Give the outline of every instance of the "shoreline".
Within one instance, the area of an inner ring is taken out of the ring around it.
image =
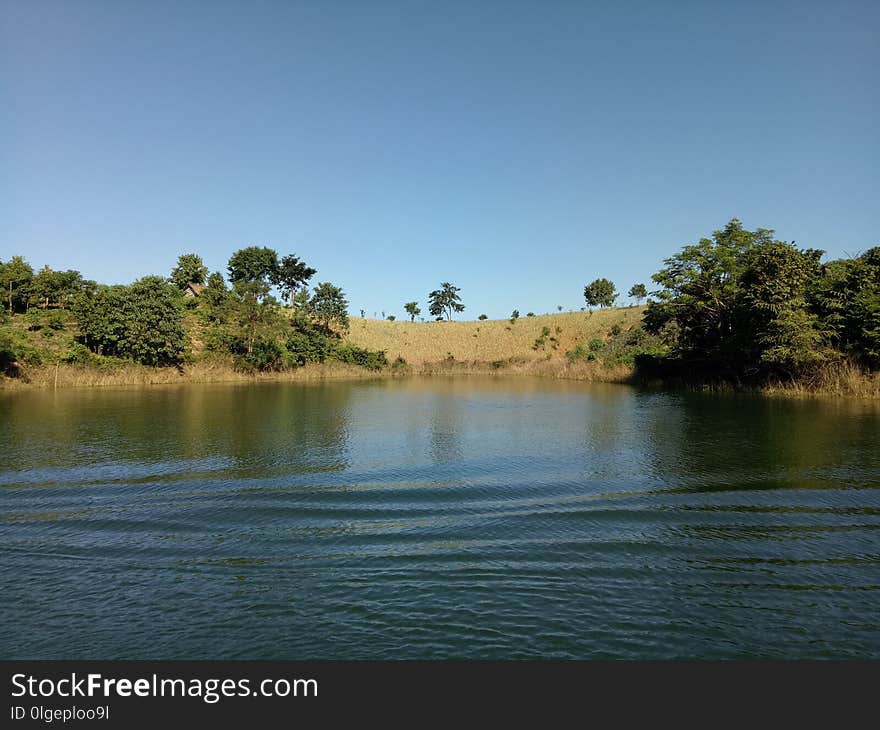
[[[133,364],[105,369],[73,365],[22,368],[22,375],[14,378],[0,376],[0,393],[123,387],[150,387],[160,385],[239,384],[404,379],[412,377],[530,377],[590,383],[627,385],[653,391],[756,395],[764,397],[839,399],[866,401],[880,400],[880,374],[851,374],[828,387],[811,387],[791,382],[770,383],[762,386],[739,386],[726,382],[689,383],[680,379],[670,380],[638,377],[634,368],[623,366],[608,367],[597,363],[571,362],[558,359],[503,362],[459,361],[448,360],[374,370],[336,362],[308,365],[291,370],[256,373],[241,372],[224,363],[197,363],[179,367],[151,367]]]

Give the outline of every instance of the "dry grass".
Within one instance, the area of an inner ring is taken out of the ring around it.
[[[16,378],[0,377],[0,389],[12,389],[36,387],[45,388],[95,387],[108,386],[140,386],[168,384],[235,382],[288,381],[304,381],[334,379],[351,379],[377,377],[375,373],[356,366],[340,363],[328,363],[321,365],[312,365],[283,372],[261,373],[250,374],[237,371],[230,364],[219,362],[201,362],[181,368],[156,368],[133,364],[109,368],[101,368],[66,365],[47,367],[22,367],[21,376]]]
[[[816,371],[812,376],[795,381],[774,382],[761,389],[763,393],[771,394],[812,396],[817,394],[837,396],[851,396],[874,399],[880,398],[880,372],[867,371],[848,361],[830,364]]]
[[[474,361],[442,361],[434,363],[425,363],[411,371],[415,374],[433,376],[475,374],[490,374],[503,376],[514,375],[591,382],[614,383],[625,383],[630,381],[633,373],[632,369],[624,366],[606,367],[600,364],[581,361],[570,363],[565,360],[554,359],[548,360],[543,359],[528,361],[497,361],[493,363]]]
[[[384,350],[391,361],[400,356],[417,369],[425,363],[438,363],[448,358],[473,363],[488,363],[513,360],[523,362],[554,360],[564,359],[565,352],[596,337],[604,339],[615,323],[628,330],[640,322],[644,306],[583,312],[551,314],[532,317],[521,317],[512,324],[507,320],[493,320],[458,322],[413,322],[352,318],[347,340],[356,345],[373,350]],[[534,342],[541,336],[544,326],[550,329],[545,348],[533,349]],[[550,337],[556,338],[556,343],[550,342]]]

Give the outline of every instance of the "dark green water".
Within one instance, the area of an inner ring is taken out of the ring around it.
[[[4,618],[0,654],[4,658],[329,658],[880,657],[880,410],[868,404],[645,393],[630,389],[524,379],[413,380],[386,382],[193,386],[0,394],[0,593]]]

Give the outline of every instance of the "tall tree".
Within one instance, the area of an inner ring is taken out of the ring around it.
[[[189,284],[195,284],[200,285],[204,284],[208,273],[208,269],[204,264],[200,256],[194,253],[187,253],[179,256],[176,266],[172,269],[170,279],[181,290],[186,289]]]
[[[454,312],[462,312],[466,308],[461,303],[459,295],[460,288],[454,286],[448,282],[443,282],[440,289],[432,291],[429,295],[429,313],[433,316],[439,318],[446,317],[447,321],[451,321]]]
[[[176,364],[180,361],[185,347],[185,335],[182,322],[182,306],[177,289],[160,276],[147,276],[128,286],[103,286],[92,292],[83,292],[75,299],[74,306],[83,343],[98,354],[129,358],[146,365],[157,366]]]
[[[46,309],[50,306],[66,306],[73,297],[84,288],[97,286],[94,282],[84,280],[80,272],[74,270],[60,271],[53,270],[48,266],[44,266],[33,279],[30,290],[33,299],[39,302],[42,308]]]
[[[229,279],[236,291],[243,295],[261,299],[268,295],[272,281],[276,278],[279,270],[279,263],[276,251],[266,247],[251,246],[239,250],[233,253],[228,262],[228,269]]]
[[[293,304],[297,291],[304,287],[317,270],[310,267],[294,255],[288,255],[283,257],[272,275],[272,283],[279,287],[283,301]]]
[[[259,332],[273,319],[272,305],[277,303],[270,294],[272,280],[276,277],[279,267],[277,253],[270,248],[252,246],[235,251],[228,262],[228,271],[234,296],[230,303],[233,315],[244,335],[246,354],[251,355]]]
[[[418,302],[414,301],[413,302],[409,302],[404,305],[405,311],[409,314],[411,318],[411,322],[421,313],[421,309],[418,306]]]
[[[613,282],[605,278],[599,278],[584,287],[584,296],[586,301],[589,306],[598,306],[603,308],[613,306],[614,301],[617,297],[616,288]]]
[[[349,325],[348,302],[342,289],[328,282],[324,282],[317,285],[314,289],[314,293],[308,303],[307,310],[309,314],[323,329],[328,334],[332,334],[337,329],[347,332]]]
[[[637,307],[642,302],[640,301],[647,297],[647,289],[643,283],[637,283],[632,286],[628,293],[628,296],[636,300]]]
[[[34,275],[32,267],[28,264],[22,256],[13,256],[11,260],[4,264],[0,263],[0,289],[3,293],[10,315],[17,309],[27,309],[30,293],[30,287],[33,281]]]

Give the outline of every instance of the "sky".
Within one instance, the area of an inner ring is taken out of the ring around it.
[[[127,283],[149,273],[168,274],[182,252],[198,252],[212,270],[225,270],[230,253],[246,245],[264,245],[299,256],[347,293],[352,313],[404,315],[403,303],[416,299],[426,311],[427,294],[445,280],[460,286],[465,318],[581,308],[585,283],[608,276],[624,294],[635,281],[648,283],[665,258],[738,216],[748,228],[775,228],[778,237],[840,257],[880,244],[876,223],[880,207],[880,2],[686,2],[456,0],[264,2],[0,0],[0,261],[20,252],[36,267],[74,268],[103,283]]]

